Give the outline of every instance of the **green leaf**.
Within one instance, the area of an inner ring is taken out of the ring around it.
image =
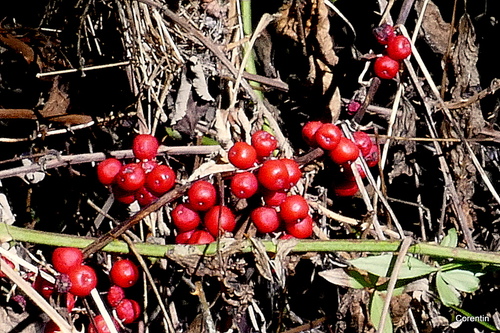
[[[465,270],[455,269],[453,270],[445,271],[441,272],[440,276],[442,277],[445,282],[457,289],[464,292],[473,292],[479,288],[480,280],[472,272]]]
[[[383,297],[381,292],[375,291],[372,295],[371,299],[370,310],[370,319],[374,327],[375,327],[377,330],[381,320],[381,315],[383,310],[383,306],[385,301],[385,297]],[[383,333],[392,333],[393,329],[392,320],[389,313],[387,313],[383,329],[378,332]]]
[[[391,254],[365,257],[350,260],[349,263],[358,268],[369,272],[375,275],[380,276],[389,277],[395,262],[396,257]],[[415,258],[407,255],[400,269],[398,279],[405,279],[414,278],[430,274],[431,273],[437,271],[437,268],[430,266]]]
[[[349,288],[360,289],[371,286],[359,272],[352,270],[346,271],[341,268],[336,268],[334,269],[326,270],[318,273],[318,274],[329,282],[337,285]]]
[[[455,306],[459,305],[460,301],[460,295],[456,288],[446,283],[442,276],[442,272],[438,272],[436,275],[436,287],[440,298],[442,302],[445,306]]]
[[[443,238],[440,244],[441,246],[448,247],[457,247],[458,241],[458,237],[457,232],[455,228],[453,228],[449,230],[447,235]]]

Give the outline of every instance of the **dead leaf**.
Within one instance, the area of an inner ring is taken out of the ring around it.
[[[67,85],[60,85],[58,77],[56,77],[53,82],[52,87],[50,91],[49,97],[40,113],[45,118],[66,114],[70,102],[67,92]]]
[[[448,42],[451,26],[450,24],[444,21],[438,7],[434,3],[433,1],[429,1],[423,17],[422,26],[422,36],[432,50],[434,52],[443,55],[446,51],[448,46]],[[418,14],[422,16],[422,7],[425,1],[417,1],[415,5]]]
[[[263,277],[268,280],[272,282],[272,273],[271,269],[270,260],[265,247],[260,239],[254,238],[249,238],[252,243],[252,252],[255,257],[256,266]]]
[[[10,48],[22,56],[29,65],[35,60],[35,53],[33,49],[28,45],[3,29],[0,28],[0,42],[6,46]]]

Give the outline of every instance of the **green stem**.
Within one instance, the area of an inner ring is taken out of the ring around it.
[[[316,252],[333,252],[337,251],[352,252],[398,252],[401,241],[354,240],[350,239],[320,240],[309,240],[299,240],[291,251],[295,253]],[[0,223],[0,238],[1,242],[12,241],[26,242],[36,244],[62,247],[64,246],[84,248],[93,242],[95,238],[44,232],[16,227]],[[430,256],[436,258],[447,258],[459,261],[474,262],[500,265],[500,252],[473,251],[461,248],[444,247],[436,244],[428,243],[416,243],[409,248],[408,253]],[[134,243],[140,255],[152,257],[164,257],[166,253],[182,246],[183,245],[160,245],[145,243]],[[115,240],[103,248],[103,251],[118,253],[130,253],[126,242]],[[203,245],[194,246],[206,255],[213,255],[217,253],[217,244],[213,243],[207,246]],[[271,241],[261,241],[269,253],[276,253],[278,249],[278,243]],[[244,240],[240,252],[247,253],[252,251],[252,245],[250,241]]]
[[[251,0],[241,0],[241,11],[243,28],[243,32],[245,37],[249,37],[253,34],[252,19]],[[249,42],[245,43],[243,48],[245,53],[247,52],[251,52],[248,59],[247,63],[245,65],[245,70],[249,73],[253,74],[257,74],[257,71],[255,63],[255,58],[253,50],[249,50]],[[249,81],[250,85],[254,88],[260,87],[260,83],[253,81]],[[261,98],[263,97],[261,91],[257,89],[254,89],[255,93]]]

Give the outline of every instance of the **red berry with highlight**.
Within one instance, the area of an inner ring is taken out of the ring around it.
[[[264,189],[263,192],[263,199],[266,205],[271,206],[279,206],[287,197],[287,193],[283,190],[276,191],[272,191]]]
[[[286,223],[285,226],[286,232],[296,238],[303,239],[312,236],[314,223],[312,217],[308,215],[304,218],[298,221],[299,222],[290,223]]]
[[[182,232],[193,230],[197,228],[201,222],[201,219],[197,211],[195,211],[183,204],[179,204],[172,210],[171,215],[173,223],[178,230]]]
[[[152,193],[145,187],[143,186],[133,194],[135,198],[138,202],[141,207],[147,206],[148,205],[157,200],[158,197]]]
[[[145,187],[152,193],[157,196],[161,196],[170,190],[174,187],[176,178],[176,174],[170,166],[164,165],[157,165],[154,169],[147,174],[145,180]]]
[[[139,277],[139,271],[137,265],[128,259],[122,259],[115,262],[112,267],[110,271],[110,278],[113,283],[123,288],[127,288],[132,286],[138,281]]]
[[[132,150],[134,155],[137,159],[144,160],[149,160],[155,158],[158,151],[159,143],[156,137],[149,134],[138,134],[134,139],[132,145]]]
[[[83,255],[81,250],[77,248],[69,247],[59,247],[54,250],[52,254],[52,263],[56,271],[63,273],[68,274],[72,269],[81,265],[83,261]]]
[[[208,211],[206,213],[204,217],[204,224],[206,228],[211,235],[217,238],[219,233],[219,228],[221,229],[221,233],[228,232],[232,232],[236,226],[236,222],[235,217],[231,209],[226,206],[217,205],[213,207]]]
[[[245,142],[236,142],[229,150],[228,154],[228,158],[231,163],[238,168],[242,169],[246,169],[250,168],[256,164],[257,160],[257,153],[254,147],[249,144]]]
[[[373,33],[378,43],[385,45],[391,40],[395,37],[395,31],[393,26],[388,24],[383,24],[373,29]]]
[[[71,287],[69,292],[76,296],[83,297],[88,296],[92,290],[96,287],[97,283],[97,276],[94,269],[92,267],[85,265],[81,265],[77,267],[73,267],[68,273],[68,276],[71,283]]]
[[[267,189],[272,191],[276,191],[288,188],[290,183],[289,180],[289,176],[287,166],[280,160],[266,160],[259,169],[257,175],[258,180],[261,185]]]
[[[399,62],[393,59],[388,56],[383,56],[377,58],[374,63],[374,72],[379,78],[384,79],[393,79],[397,74],[400,68]]]
[[[261,157],[266,157],[270,156],[275,149],[277,149],[278,145],[277,138],[276,140],[275,136],[268,132],[263,130],[259,130],[252,135],[251,140],[251,144],[255,149],[258,157],[263,158]]]
[[[319,121],[310,121],[305,124],[302,128],[302,137],[307,144],[312,147],[316,147],[317,143],[315,138],[315,134],[318,129],[323,125],[323,123]]]
[[[194,182],[188,190],[187,195],[190,208],[197,211],[206,211],[215,205],[217,198],[217,192],[213,184],[207,181],[203,180],[199,180]]]
[[[326,150],[330,150],[334,149],[337,145],[339,141],[342,136],[342,132],[339,127],[331,123],[326,123],[321,125],[321,127],[316,131],[315,135],[315,139],[318,145],[322,148]]]
[[[287,223],[293,223],[298,221],[308,216],[309,212],[309,205],[306,200],[302,196],[298,195],[291,195],[286,198],[280,205],[280,215],[283,220]]]
[[[257,229],[261,233],[268,233],[276,231],[280,225],[280,219],[275,209],[270,207],[258,207],[252,211],[250,217]]]
[[[329,152],[329,155],[333,162],[338,164],[342,164],[356,160],[359,155],[359,149],[357,145],[352,141],[347,138],[342,137],[339,143],[335,149]]]
[[[281,159],[281,160],[283,164],[284,163],[287,169],[289,177],[288,179],[289,183],[288,188],[290,188],[297,184],[299,180],[300,180],[302,176],[302,172],[299,167],[299,164],[295,161],[291,159],[285,158]]]
[[[231,178],[230,186],[230,190],[237,198],[242,199],[246,199],[252,197],[258,190],[259,185],[257,178],[253,173],[249,172],[243,172],[237,173]]]
[[[122,167],[122,163],[118,159],[114,158],[108,158],[101,162],[97,166],[97,176],[99,181],[104,185],[111,185],[113,182],[116,176],[120,171]]]
[[[142,167],[137,163],[130,163],[123,166],[118,173],[115,178],[116,183],[122,190],[130,192],[135,191],[142,187],[144,184],[146,179],[146,175]]]
[[[402,60],[408,57],[412,52],[411,45],[410,41],[406,37],[402,35],[398,35],[393,38],[388,42],[386,50],[386,54],[391,58],[397,61]]]

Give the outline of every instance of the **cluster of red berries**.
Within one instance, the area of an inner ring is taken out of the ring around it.
[[[69,312],[72,312],[75,302],[75,296],[84,297],[88,296],[97,285],[98,280],[95,270],[91,267],[83,263],[83,255],[80,249],[69,247],[60,247],[55,249],[52,255],[52,264],[55,270],[60,274],[56,279],[56,286],[39,276],[35,279],[34,287],[44,298],[49,299],[55,291],[66,294],[66,306]],[[135,321],[139,316],[141,312],[140,305],[134,300],[126,298],[124,289],[132,286],[139,280],[139,272],[138,268],[131,260],[125,259],[120,259],[115,262],[110,270],[109,277],[112,283],[107,295],[107,299],[110,306],[115,310],[117,318],[124,324],[129,324]],[[102,315],[97,315],[89,326],[88,332],[95,333],[105,333],[109,331]],[[59,328],[51,321],[45,327],[44,333],[52,333],[59,332]],[[118,329],[120,326],[115,319],[115,325]]]
[[[97,175],[100,182],[106,186],[110,186],[114,194],[115,200],[126,204],[130,204],[137,200],[140,206],[146,206],[171,189],[175,186],[176,175],[173,169],[169,165],[159,164],[156,160],[156,156],[158,151],[159,143],[155,136],[147,134],[139,134],[134,139],[132,145],[132,150],[136,161],[123,165],[117,158],[108,158],[97,165]]]
[[[325,150],[330,159],[341,167],[343,176],[342,180],[336,184],[334,191],[339,196],[352,196],[359,190],[350,166],[360,155],[366,162],[369,167],[373,167],[378,163],[379,155],[378,146],[374,144],[369,135],[362,131],[357,131],[352,133],[353,141],[343,135],[342,131],[337,125],[330,123],[324,123],[320,121],[310,121],[303,126],[302,131],[302,136],[306,143],[312,147],[319,147]],[[362,178],[366,177],[361,165],[355,164]]]
[[[374,72],[379,78],[386,79],[391,79],[396,76],[400,68],[401,61],[409,56],[412,52],[411,43],[405,36],[396,34],[394,27],[388,24],[384,24],[373,29],[374,35],[379,44],[386,45],[385,54],[375,60],[374,65]]]

